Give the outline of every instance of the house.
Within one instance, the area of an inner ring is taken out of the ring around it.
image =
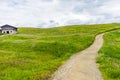
[[[17,28],[13,26],[8,25],[4,25],[0,27],[0,33],[5,34],[16,34],[17,32]]]

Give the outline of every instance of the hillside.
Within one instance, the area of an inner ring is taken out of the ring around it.
[[[1,35],[0,38],[0,79],[3,80],[48,80],[48,78],[50,78],[53,72],[57,70],[60,65],[64,64],[64,63],[71,55],[76,53],[88,47],[93,41],[96,35],[100,33],[108,31],[113,29],[120,28],[120,24],[100,24],[98,25],[85,25],[69,26],[53,28],[44,29],[36,28],[19,28],[19,33],[14,35]]]
[[[101,71],[104,78],[104,80],[120,80],[120,30],[117,30],[113,31],[109,33],[108,32],[105,36],[104,34],[104,39],[105,41],[103,46],[99,52],[99,56],[97,60],[97,61],[100,65],[99,67]]]

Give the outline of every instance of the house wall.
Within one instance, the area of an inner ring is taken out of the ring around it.
[[[2,33],[5,34],[16,34],[18,32],[14,30],[2,30]]]

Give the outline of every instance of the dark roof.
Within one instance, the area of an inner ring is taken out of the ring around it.
[[[1,26],[1,28],[7,27],[11,27],[17,29],[16,27],[9,25],[6,24],[6,25]]]

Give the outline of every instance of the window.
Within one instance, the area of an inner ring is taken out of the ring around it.
[[[7,31],[7,34],[9,34],[9,31]]]

